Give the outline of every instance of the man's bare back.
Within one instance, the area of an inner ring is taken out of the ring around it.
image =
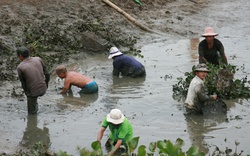
[[[63,65],[61,65],[56,68],[56,73],[61,79],[65,79],[64,82],[64,86],[60,93],[63,94],[67,93],[68,90],[71,89],[71,85],[76,86],[80,88],[82,88],[81,92],[90,94],[98,92],[98,86],[95,81],[94,81],[90,78],[86,76],[75,71],[67,71],[66,67]],[[84,86],[88,86],[87,88]]]
[[[64,85],[65,88],[70,88],[71,85],[78,86],[76,87],[82,88],[92,81],[91,79],[86,76],[81,74],[74,71],[68,71],[66,74]]]

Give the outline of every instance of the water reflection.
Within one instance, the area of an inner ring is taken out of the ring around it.
[[[211,115],[204,115],[206,116],[199,115],[201,116],[193,115],[185,115],[187,124],[187,131],[189,134],[190,139],[193,145],[199,147],[199,150],[204,152],[206,155],[209,151],[209,147],[210,148],[205,141],[205,139],[211,139],[215,137],[211,136],[208,136],[208,133],[215,130],[227,128],[225,127],[218,127],[218,125],[226,121],[227,117],[227,115],[225,114],[221,114],[215,115],[217,114],[213,114]]]
[[[142,92],[142,90],[141,90],[144,85],[145,77],[136,78],[124,77],[120,78],[116,76],[114,76],[113,79],[113,84],[111,89],[111,93],[114,94],[137,94]]]
[[[38,129],[38,125],[37,114],[29,114],[27,117],[27,126],[23,135],[22,141],[20,142],[21,146],[28,148],[28,149],[34,146],[36,142],[41,142],[45,145],[50,145],[50,140],[49,129],[47,127],[39,128]]]
[[[143,97],[145,93],[145,89],[142,89],[145,87],[144,83],[146,78],[144,77],[138,78],[124,77],[120,78],[122,77],[113,76],[112,81],[114,83],[111,83],[108,89],[108,93],[106,97],[103,97],[102,102],[105,103],[105,109],[106,107],[108,111],[116,107],[120,100],[129,99],[134,99],[141,98]]]
[[[92,94],[78,94],[78,91],[74,91],[74,92],[70,89],[67,94],[62,94],[63,98],[64,97],[60,103],[59,102],[59,106],[61,104],[71,104],[73,106],[87,107],[88,106],[92,103],[93,103],[98,99],[99,95],[98,93]]]

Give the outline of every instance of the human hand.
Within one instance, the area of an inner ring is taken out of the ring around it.
[[[109,151],[109,156],[111,156],[115,153],[111,151],[110,153]]]
[[[101,141],[99,140],[97,140],[99,145],[101,146]]]
[[[217,99],[217,95],[212,95],[213,99],[216,100]]]

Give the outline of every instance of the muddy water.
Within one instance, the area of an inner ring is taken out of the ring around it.
[[[90,144],[95,140],[103,118],[112,108],[120,108],[134,126],[134,136],[140,136],[140,140],[139,144],[149,145],[150,142],[164,139],[168,139],[174,142],[177,138],[181,138],[185,141],[184,152],[193,144],[200,147],[205,153],[212,153],[216,145],[223,151],[227,147],[235,149],[235,141],[239,142],[238,151],[245,150],[243,155],[250,154],[249,144],[250,118],[250,103],[248,99],[243,99],[227,100],[228,110],[227,115],[221,116],[199,117],[184,117],[183,112],[182,101],[177,101],[172,98],[172,85],[177,83],[177,77],[183,77],[185,72],[190,70],[192,66],[198,63],[197,56],[197,44],[202,39],[197,36],[186,37],[165,35],[161,36],[147,37],[137,44],[145,58],[135,58],[142,62],[145,66],[147,71],[147,75],[145,79],[118,78],[111,75],[112,67],[112,61],[107,59],[107,54],[86,56],[86,59],[72,64],[67,64],[69,69],[78,71],[92,77],[99,84],[100,90],[97,95],[91,95],[81,97],[77,94],[80,89],[73,87],[73,96],[63,96],[58,93],[58,87],[62,87],[62,81],[58,79],[55,75],[52,76],[49,89],[46,95],[39,99],[39,111],[38,115],[32,116],[27,116],[26,103],[25,97],[13,98],[10,95],[12,88],[20,88],[20,82],[8,83],[7,81],[0,90],[3,90],[0,102],[0,120],[1,124],[0,133],[0,150],[9,153],[20,147],[29,147],[39,139],[47,143],[51,143],[51,150],[57,151],[64,150],[73,155],[79,155],[76,149],[78,147],[85,147],[91,149]],[[236,2],[230,1],[218,1],[213,3],[209,8],[205,8],[199,15],[194,15],[183,24],[193,27],[201,27],[202,29],[207,26],[207,22],[216,28],[216,31],[220,34],[217,38],[221,40],[225,47],[229,63],[239,67],[244,65],[244,70],[237,73],[236,78],[241,78],[249,74],[250,70],[249,59],[250,59],[249,50],[250,28],[249,26],[250,16],[245,16],[250,14],[248,1],[240,0]],[[108,135],[108,130],[103,140],[103,145]],[[198,23],[191,23],[195,21],[201,21]],[[197,33],[203,33],[198,30]],[[203,18],[207,16],[207,20]]]

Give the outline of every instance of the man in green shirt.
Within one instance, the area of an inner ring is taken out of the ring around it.
[[[98,133],[97,140],[100,141],[101,141],[102,138],[105,130],[106,130],[107,127],[109,127],[111,133],[110,134],[108,141],[106,142],[106,146],[114,145],[114,150],[111,150],[109,154],[112,155],[119,149],[121,145],[125,145],[126,147],[126,142],[133,139],[133,130],[132,126],[128,120],[122,113],[119,109],[112,109],[108,115],[104,118],[101,129],[100,130]]]

